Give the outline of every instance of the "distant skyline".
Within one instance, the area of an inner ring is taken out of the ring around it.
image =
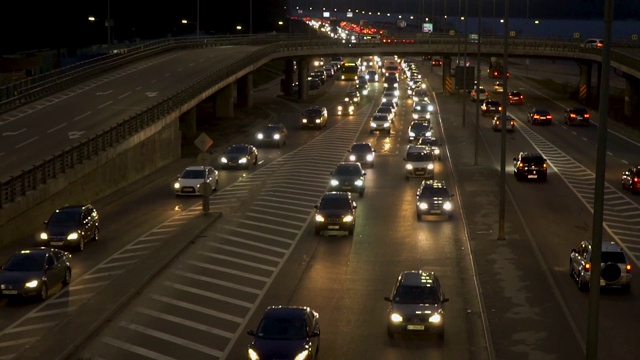
[[[217,0],[169,0],[162,2],[147,0],[103,0],[56,2],[32,1],[4,1],[0,11],[0,56],[41,49],[74,48],[107,43],[107,28],[105,24],[108,8],[112,18],[111,36],[114,42],[132,41],[137,38],[146,39],[155,39],[196,33],[198,2],[200,7],[200,32],[208,34],[249,34],[249,26],[254,33],[288,30],[286,25],[278,25],[278,21],[286,21],[287,7],[297,8],[334,9],[344,14],[347,9],[386,12],[411,12],[417,15],[454,16],[463,10],[466,1],[469,18],[477,16],[479,0],[243,0],[224,4]],[[602,19],[604,0],[510,0],[510,17],[585,19]],[[615,1],[614,15],[615,19],[629,19],[640,20],[640,1]],[[504,16],[504,0],[480,0],[483,7],[483,16]],[[97,19],[93,22],[88,21],[88,16],[93,16]],[[182,19],[187,20],[187,24],[181,24]],[[241,26],[243,30],[236,30],[236,26]],[[230,5],[234,9],[226,9]]]

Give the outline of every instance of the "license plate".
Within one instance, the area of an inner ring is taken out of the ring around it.
[[[351,186],[343,186],[342,189],[346,190],[350,190],[351,188]]]
[[[63,245],[64,242],[60,241],[57,241],[53,242],[53,241],[49,243],[52,245]]]
[[[606,284],[605,280],[602,280],[601,278],[600,282],[600,286],[604,286]]]
[[[326,227],[329,229],[339,229],[339,226],[335,225],[331,225],[331,226]]]
[[[528,175],[528,178],[537,178],[537,175]]]
[[[423,330],[425,329],[424,325],[407,325],[407,330]]]
[[[420,175],[424,175],[425,173],[425,171],[415,171],[415,174]]]
[[[577,120],[583,120],[583,117],[577,117]]]
[[[441,210],[432,210],[431,213],[436,214],[440,214],[441,212]]]
[[[2,290],[2,293],[5,294],[10,295],[14,295],[18,293],[17,290]]]

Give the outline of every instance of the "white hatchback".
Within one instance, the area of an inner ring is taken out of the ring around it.
[[[216,190],[218,185],[218,171],[210,166],[189,166],[179,176],[173,186],[176,195],[202,195],[201,184],[208,183],[211,187],[212,191]]]

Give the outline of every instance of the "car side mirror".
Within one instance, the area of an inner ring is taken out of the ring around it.
[[[364,172],[363,171],[362,176],[366,176],[367,174],[368,173]]]
[[[314,209],[318,209],[318,205],[314,205]]]
[[[516,159],[514,156],[513,161],[517,161],[517,157]]]
[[[572,250],[571,248],[571,253],[577,253],[578,252],[577,249],[573,248]]]
[[[316,330],[310,333],[310,337],[316,337],[320,336],[320,332]]]
[[[357,209],[357,205],[354,201],[353,203],[353,208],[356,209]]]
[[[384,297],[384,300],[388,302],[392,302],[392,299],[391,298],[387,296],[388,297]]]
[[[449,302],[449,298],[443,298],[441,301],[441,303],[444,303]]]
[[[249,330],[248,329],[247,334],[251,336],[255,336],[256,335],[254,330]]]

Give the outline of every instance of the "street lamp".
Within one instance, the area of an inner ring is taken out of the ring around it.
[[[197,0],[197,5],[196,24],[196,37],[200,38],[200,0]]]

